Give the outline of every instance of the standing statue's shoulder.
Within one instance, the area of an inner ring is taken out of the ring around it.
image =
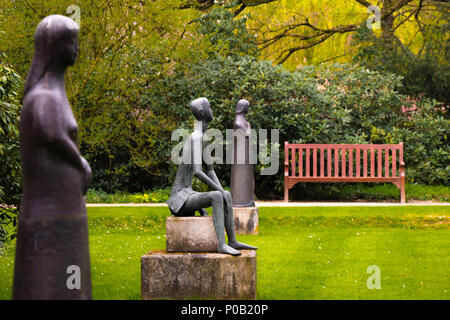
[[[194,131],[190,136],[188,139],[190,138],[193,141],[201,141],[203,139],[203,135],[197,131]]]
[[[55,109],[58,104],[58,94],[51,90],[45,89],[37,89],[30,92],[24,97],[24,101],[23,106],[32,106],[36,108],[43,109],[41,108],[50,109]]]
[[[250,130],[251,130],[250,124],[245,120],[247,119],[238,119],[237,121],[236,119],[234,126],[234,130],[241,130],[246,134],[250,134]]]

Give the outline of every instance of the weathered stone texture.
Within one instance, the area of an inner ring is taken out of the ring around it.
[[[235,231],[236,234],[246,234],[257,235],[259,230],[258,207],[233,207]]]
[[[189,217],[181,217],[169,216],[166,221],[166,250],[169,252],[213,252],[218,250],[218,242],[211,216],[205,216],[201,217],[197,216]]]
[[[242,250],[242,256],[233,256],[216,253],[172,253],[164,251],[151,251],[141,257],[141,280],[142,300],[159,299],[256,299],[256,252],[252,250]]]

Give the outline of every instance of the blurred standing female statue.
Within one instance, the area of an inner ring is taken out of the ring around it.
[[[254,165],[250,163],[250,151],[251,153],[250,142],[251,128],[245,116],[247,114],[249,107],[249,101],[242,99],[237,104],[235,121],[234,126],[235,133],[234,146],[234,161],[232,165],[230,188],[234,207],[251,207],[255,206],[254,199]],[[244,137],[243,143],[239,143],[239,134]],[[245,161],[243,162],[237,161],[241,158]]]
[[[72,19],[58,15],[51,15],[42,20],[36,29],[33,61],[26,82],[20,125],[20,142],[22,163],[23,193],[19,219],[14,276],[13,299],[91,299],[91,281],[89,256],[87,216],[84,196],[91,178],[91,170],[89,164],[80,154],[78,146],[78,127],[66,95],[64,77],[67,67],[74,64],[78,53],[78,39],[79,27]]]

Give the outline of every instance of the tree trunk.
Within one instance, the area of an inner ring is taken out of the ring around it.
[[[395,0],[382,0],[383,7],[381,9],[381,17],[382,17],[381,21],[382,39],[388,43],[392,43],[394,40],[394,22],[395,18],[393,13],[389,15],[386,16],[386,13],[390,10],[391,6],[395,4]]]

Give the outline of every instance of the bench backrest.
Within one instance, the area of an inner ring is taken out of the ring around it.
[[[287,167],[288,177],[305,177],[312,178],[329,177],[350,178],[354,177],[359,178],[399,177],[399,165],[403,163],[403,142],[396,145],[390,144],[290,144],[285,141],[285,171]]]

